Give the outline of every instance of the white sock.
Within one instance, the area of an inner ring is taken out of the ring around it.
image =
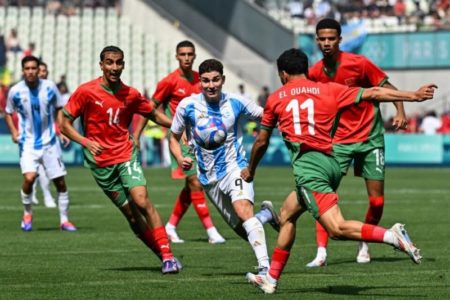
[[[24,213],[27,214],[32,214],[32,193],[30,194],[25,194],[22,189],[21,192],[21,199],[24,206]]]
[[[62,193],[58,193],[58,205],[60,216],[60,223],[62,224],[68,221],[68,216],[69,202],[69,198],[67,190],[66,192]]]
[[[254,216],[243,223],[243,227],[246,231],[248,236],[248,240],[253,250],[258,261],[259,267],[270,267],[265,235],[263,226],[259,220]]]
[[[272,277],[271,277],[269,272],[267,272],[266,277],[269,282],[269,283],[277,285],[275,284],[277,284],[277,280]]]
[[[175,230],[176,228],[177,227],[169,223],[168,222],[165,226],[166,230]]]
[[[383,237],[383,242],[398,247],[398,243],[397,240],[393,234],[391,230],[386,230],[386,231]]]
[[[209,238],[212,238],[218,236],[219,234],[216,228],[214,226],[212,227],[207,229],[207,233]]]
[[[326,258],[327,256],[327,249],[324,247],[318,247],[317,250],[317,256],[324,257]]]
[[[37,188],[37,180],[35,180],[35,182],[33,184],[32,188],[32,192],[31,196],[32,194],[32,199],[36,198]]]
[[[44,199],[48,199],[52,198],[52,196],[50,190],[50,179],[48,178],[46,173],[44,167],[40,166],[38,169],[39,177],[38,176],[40,186],[42,190],[44,197]]]

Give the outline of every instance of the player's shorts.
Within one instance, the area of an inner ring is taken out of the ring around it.
[[[180,143],[181,148],[183,157],[189,157],[193,160],[193,164],[192,168],[188,170],[184,170],[178,165],[177,161],[173,155],[171,153],[171,170],[172,170],[171,174],[173,179],[183,179],[188,176],[197,175],[197,165],[196,158],[190,147],[181,142]]]
[[[311,151],[301,154],[293,163],[293,170],[296,184],[299,203],[307,209],[316,219],[335,204],[337,205],[338,197],[335,191],[339,185],[342,175],[338,162],[333,157],[317,151]]]
[[[357,176],[372,180],[384,180],[385,176],[385,170],[384,147],[375,147],[369,142],[360,142],[362,143],[346,144],[337,144],[333,145],[333,153],[340,166],[342,173],[346,175],[353,160],[354,166],[354,175]]]
[[[38,150],[33,149],[29,150],[28,149],[21,151],[20,163],[22,174],[33,172],[36,173],[38,170],[39,165],[43,165],[46,173],[49,179],[53,179],[58,178],[67,174],[62,158],[60,145],[58,142],[53,145],[45,145],[42,149]]]
[[[254,195],[253,182],[250,183],[243,180],[240,175],[241,171],[240,169],[236,169],[228,174],[217,182],[203,186],[207,195],[210,200],[216,207],[226,222],[228,224],[234,229],[240,226],[241,222],[234,209],[232,203],[237,200],[247,200],[254,204]]]
[[[146,186],[146,180],[141,165],[140,161],[138,158],[138,152],[134,146],[130,160],[126,162],[120,163],[105,167],[91,167],[92,174],[98,185],[103,191],[113,202],[118,208],[128,203],[129,192],[133,187],[140,186]]]

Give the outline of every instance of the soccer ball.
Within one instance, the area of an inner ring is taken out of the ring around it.
[[[226,127],[222,122],[220,118],[211,116],[207,118],[203,118],[199,119],[194,129],[193,137],[197,145],[205,149],[212,150],[216,149],[222,145],[226,139],[227,135]]]

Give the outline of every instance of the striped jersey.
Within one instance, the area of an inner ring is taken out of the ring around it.
[[[262,115],[263,109],[254,102],[239,95],[228,93],[222,93],[220,101],[212,103],[207,101],[202,93],[198,94],[194,94],[180,102],[176,110],[171,129],[175,134],[180,134],[186,129],[188,138],[194,150],[197,160],[197,170],[199,181],[204,185],[213,183],[221,179],[227,174],[237,168],[242,169],[247,167],[248,163],[242,143],[242,129],[239,125],[239,118],[246,116],[250,119],[259,119]],[[210,115],[221,119],[227,130],[227,137],[223,145],[216,149],[212,150],[205,149],[196,144],[192,137],[195,125],[201,118],[208,118]]]
[[[35,88],[31,90],[23,80],[12,86],[8,94],[6,109],[7,114],[11,114],[16,111],[19,119],[18,124],[19,138],[18,142],[22,150],[30,150],[32,149],[39,150],[48,145],[54,145],[57,141],[55,127],[56,109],[62,107],[63,105],[59,92],[56,86],[51,80],[39,79],[39,85]]]

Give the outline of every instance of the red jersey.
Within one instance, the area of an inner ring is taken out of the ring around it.
[[[155,91],[152,97],[155,102],[164,104],[164,109],[169,108],[170,116],[174,116],[176,108],[181,100],[193,94],[201,92],[200,81],[198,72],[192,71],[192,80],[190,81],[184,76],[181,69],[177,69],[171,73],[159,82],[158,83]]]
[[[84,135],[90,140],[98,142],[104,149],[100,155],[92,157],[88,151],[85,151],[85,156],[88,162],[94,163],[99,167],[103,167],[128,161],[131,157],[133,144],[129,134],[128,128],[134,114],[147,115],[153,111],[153,106],[150,101],[142,96],[137,90],[122,83],[121,87],[114,93],[109,89],[101,84],[101,77],[89,82],[82,84],[71,96],[64,108],[65,114],[74,119],[80,116],[83,125]]]
[[[315,64],[309,69],[308,76],[311,80],[319,82],[334,82],[346,85],[350,87],[363,87],[367,88],[375,86],[382,86],[388,79],[387,75],[378,67],[369,60],[363,56],[345,52],[340,52],[338,57],[336,70],[325,70],[323,60],[321,60]],[[353,105],[340,112],[338,126],[333,138],[333,143],[345,144],[350,143],[363,142],[376,137],[382,137],[384,132],[383,123],[379,107],[379,103],[375,102],[363,101],[355,105]]]
[[[278,122],[278,127],[285,141],[292,143],[299,143],[301,151],[313,150],[331,154],[332,150],[332,142],[330,133],[338,110],[345,107],[359,102],[363,89],[359,88],[350,88],[340,84],[332,83],[325,84],[311,81],[305,78],[300,78],[291,81],[270,95],[264,109],[261,125],[267,128],[272,128],[276,127]]]

